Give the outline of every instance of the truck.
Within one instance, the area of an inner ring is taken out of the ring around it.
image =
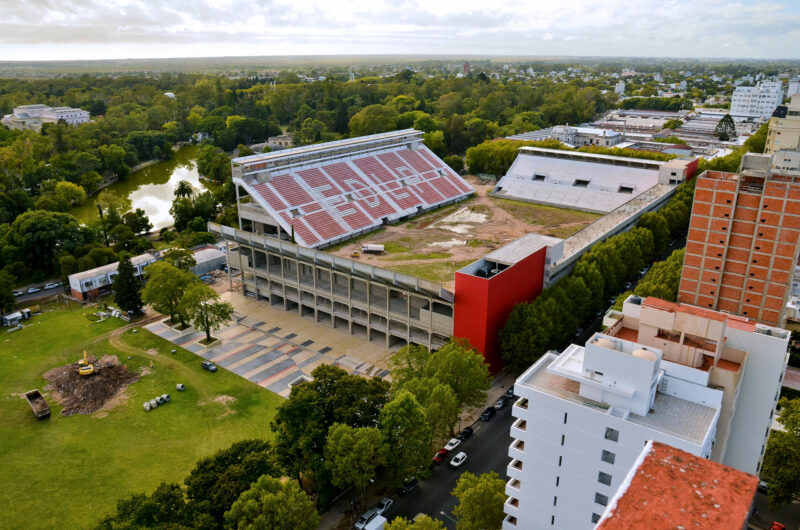
[[[379,254],[383,253],[385,249],[383,244],[364,244],[361,249],[363,253],[370,253]]]
[[[36,419],[41,420],[50,417],[50,413],[51,413],[49,405],[44,398],[38,388],[25,393],[24,395],[29,404]]]

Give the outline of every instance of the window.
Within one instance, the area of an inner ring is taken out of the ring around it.
[[[566,412],[565,411],[564,416],[563,423],[565,424],[567,423],[568,413]]]
[[[587,188],[590,181],[588,180],[580,179],[576,179],[573,184],[573,186]]]
[[[619,437],[619,431],[616,430],[611,428],[606,428],[604,439],[612,441],[617,442]]]
[[[558,466],[561,467],[562,463],[562,458],[564,457],[560,456],[559,455]]]
[[[555,525],[554,524],[554,519],[555,519],[554,515],[552,516],[551,517],[551,526]]]
[[[619,186],[618,193],[631,194],[633,193],[634,189],[633,187],[623,186]]]
[[[556,478],[556,487],[558,487],[559,486],[560,478],[558,475]]]
[[[563,446],[565,442],[565,434],[562,434],[561,439],[561,445]]]
[[[594,502],[603,506],[607,506],[608,502],[608,497],[602,494],[598,493],[596,493]]]
[[[613,464],[615,463],[615,454],[611,452],[604,450],[602,450],[601,456],[601,460],[608,463]]]
[[[554,496],[554,499],[553,506],[556,506],[557,504],[557,496]]]
[[[612,476],[608,474],[601,471],[598,475],[598,482],[599,482],[606,485],[611,485],[612,477]]]
[[[591,522],[596,524],[600,519],[601,517],[600,515],[596,513],[592,513],[591,518]]]
[[[545,175],[537,174],[535,174],[533,178],[533,181],[545,181]]]

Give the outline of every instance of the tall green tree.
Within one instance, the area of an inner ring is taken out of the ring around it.
[[[234,311],[233,306],[228,302],[220,302],[218,293],[203,283],[196,282],[188,286],[180,302],[180,312],[188,318],[196,328],[204,331],[206,335],[206,342],[210,343],[212,339],[211,332],[219,329],[230,322]]]
[[[794,499],[800,496],[800,399],[791,399],[783,398],[778,402],[781,411],[777,421],[784,426],[785,431],[773,430],[770,436],[764,458],[761,477],[769,483],[768,498],[770,509],[777,509],[792,503]]]
[[[137,314],[141,312],[143,305],[142,299],[140,293],[140,285],[139,281],[135,276],[135,272],[129,253],[122,253],[120,259],[116,275],[113,283],[115,303],[123,310]]]
[[[12,274],[4,270],[0,272],[0,311],[9,312],[15,308],[16,304],[16,299],[13,294],[13,288],[16,278]]]
[[[189,271],[196,265],[196,260],[192,252],[183,248],[172,248],[164,252],[162,256],[165,262],[169,263],[182,270]]]
[[[720,141],[734,141],[737,137],[735,124],[730,114],[725,114],[720,120],[715,128],[714,134]]]
[[[478,406],[486,400],[486,394],[491,382],[488,366],[481,354],[469,346],[468,342],[452,340],[431,356],[427,364],[426,373],[452,388],[460,408],[466,406]]]
[[[452,435],[459,420],[460,409],[458,399],[451,387],[431,377],[409,379],[395,385],[392,389],[394,393],[404,390],[411,392],[425,411],[427,423],[430,428],[433,443],[441,442]]]
[[[315,530],[318,526],[320,518],[310,497],[300,489],[296,483],[288,480],[284,481],[268,476],[262,476],[250,489],[244,492],[225,515],[226,527],[239,530],[260,530],[286,528],[301,530]]]
[[[430,429],[426,421],[425,411],[409,391],[400,391],[391,401],[384,406],[380,413],[380,429],[385,438],[387,449],[393,457],[388,463],[390,480],[395,484],[400,484],[404,478],[417,474],[428,463],[430,447]]]
[[[325,465],[331,473],[331,481],[334,486],[343,489],[351,487],[363,497],[366,489],[372,479],[376,476],[376,472],[385,462],[386,453],[382,434],[377,428],[363,427],[351,427],[347,425],[336,423],[330,427],[325,446]]]
[[[469,472],[465,472],[460,476],[456,486],[451,494],[458,499],[458,503],[453,510],[457,523],[457,530],[481,530],[501,527],[504,516],[503,505],[506,499],[505,490],[505,481],[495,472],[491,471],[477,476]]]
[[[213,526],[222,528],[225,512],[229,510],[238,497],[262,476],[282,476],[281,471],[269,442],[257,439],[250,439],[237,442],[228,447],[217,452],[211,456],[200,460],[185,479],[186,491],[189,506],[194,513],[207,515],[207,520],[214,522]]]
[[[199,281],[191,272],[185,271],[163,261],[159,261],[147,267],[147,281],[142,294],[143,300],[152,306],[156,311],[169,316],[172,323],[176,323],[176,318],[182,325],[186,324],[187,316],[181,304],[184,294],[190,285]]]

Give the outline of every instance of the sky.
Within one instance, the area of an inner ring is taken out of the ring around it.
[[[0,0],[0,60],[59,60],[233,56],[405,54],[620,56],[671,57],[793,58],[800,57],[800,0],[572,0],[501,0],[254,0]]]

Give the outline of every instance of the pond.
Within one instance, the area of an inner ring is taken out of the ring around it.
[[[95,196],[88,199],[84,205],[73,209],[71,213],[83,224],[99,217],[97,206],[98,200],[104,208],[110,203],[125,204],[124,211],[140,208],[145,211],[155,230],[172,225],[173,221],[170,210],[174,196],[174,189],[180,180],[187,180],[197,192],[202,191],[204,187],[200,180],[195,161],[197,150],[197,146],[187,145],[178,150],[172,159],[154,164],[132,173],[123,180],[110,185]]]

